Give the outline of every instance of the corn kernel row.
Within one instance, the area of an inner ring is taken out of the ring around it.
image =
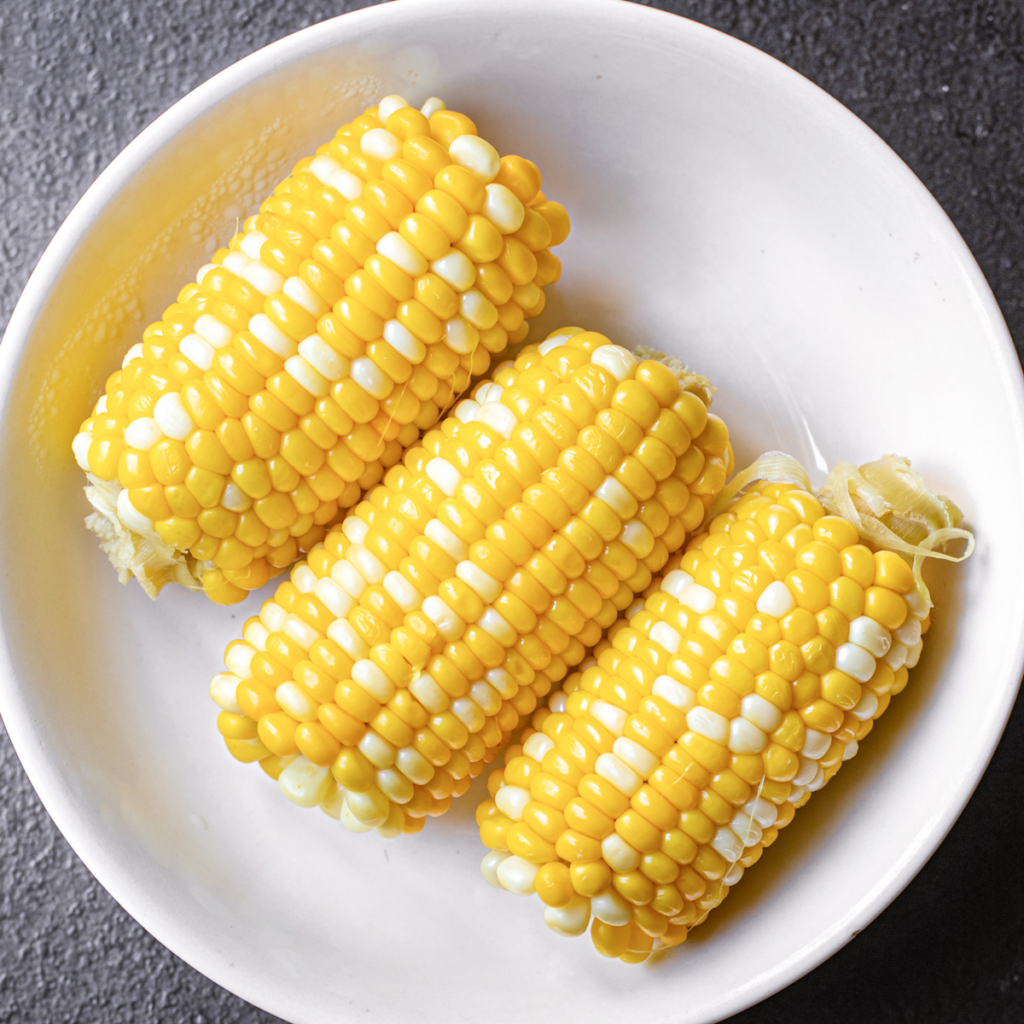
[[[816,497],[792,484],[764,483],[737,499],[696,538],[628,618],[618,621],[586,667],[534,719],[521,744],[507,750],[505,766],[492,772],[477,818],[487,853],[481,869],[490,883],[519,894],[540,896],[550,928],[563,935],[579,935],[588,928],[601,954],[639,963],[657,946],[674,946],[719,903],[804,803],[849,760],[919,659],[930,606],[915,586],[914,572],[900,554],[866,547],[850,521],[827,513]]]
[[[374,828],[386,835],[419,830],[426,815],[443,813],[536,705],[682,544],[687,530],[697,528],[725,481],[732,455],[723,423],[708,413],[709,390],[701,378],[677,375],[660,362],[639,360],[601,335],[567,328],[517,358],[423,439],[309,556],[226,652],[227,672],[215,678],[210,692],[223,710],[217,722],[231,752],[241,760],[258,760],[295,803],[323,808],[356,832]]]
[[[339,511],[350,507],[454,401],[506,346],[525,338],[528,319],[544,309],[543,286],[558,279],[561,265],[549,250],[569,233],[565,210],[544,196],[536,165],[515,155],[501,158],[468,118],[432,99],[419,111],[400,97],[387,97],[337,133],[314,157],[302,160],[225,250],[220,250],[128,354],[74,440],[75,457],[116,509],[116,527],[174,551],[210,597],[223,604],[239,601],[320,541]]]

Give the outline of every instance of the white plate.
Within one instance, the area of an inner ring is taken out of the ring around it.
[[[919,870],[963,807],[995,747],[1016,691],[1022,665],[1022,383],[1017,361],[991,293],[955,229],[909,170],[854,116],[783,65],[719,33],[645,8],[589,0],[407,0],[318,25],[252,55],[195,91],[151,126],[103,173],[63,226],[30,280],[0,351],[1,710],[21,759],[51,815],[90,869],[132,915],[188,963],[253,1002],[293,1022],[493,1021],[711,1021],[756,1002],[818,964],[869,922]],[[730,421],[741,461],[767,448],[786,448],[819,470],[831,461],[902,452],[964,508],[980,542],[970,563],[933,574],[939,605],[923,662],[855,762],[809,807],[694,939],[661,962],[636,969],[598,958],[587,940],[560,940],[543,925],[538,904],[492,890],[479,877],[473,793],[419,836],[390,842],[351,835],[321,813],[294,809],[257,768],[234,764],[221,745],[206,688],[226,642],[256,605],[219,610],[180,590],[148,602],[135,585],[122,589],[81,520],[87,511],[69,443],[99,384],[139,333],[288,166],[364,105],[399,90],[418,101],[438,92],[504,149],[531,155],[544,168],[547,193],[568,203],[575,225],[542,329],[568,321],[678,353],[721,385],[715,408]]]

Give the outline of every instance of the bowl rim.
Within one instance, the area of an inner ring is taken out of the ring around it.
[[[38,261],[14,309],[0,347],[0,424],[4,419],[22,357],[51,282],[97,218],[154,154],[206,111],[276,67],[386,25],[418,21],[441,9],[478,11],[475,0],[405,0],[400,4],[385,3],[336,16],[281,38],[236,61],[185,95],[144,128],[101,172],[71,210]],[[652,31],[672,40],[688,37],[731,60],[745,63],[753,75],[770,78],[846,133],[853,134],[922,205],[940,244],[950,253],[972,291],[979,320],[990,321],[995,359],[1012,407],[1010,411],[1024,478],[1024,379],[1013,341],[985,276],[948,215],[906,163],[860,118],[813,82],[774,57],[724,32],[675,14],[617,0],[492,0],[494,16],[550,13],[553,3],[565,13],[602,18],[610,30],[623,18],[648,20]],[[149,895],[149,887],[128,869],[101,829],[87,823],[60,771],[48,757],[38,727],[17,681],[4,628],[4,609],[0,603],[0,712],[13,746],[41,802],[78,857],[117,903],[155,938],[197,971],[246,1001],[283,1017],[294,1010],[279,986],[264,983],[208,940],[180,924],[173,912],[164,912]],[[775,994],[831,957],[888,906],[928,861],[964,809],[995,751],[1014,704],[1024,668],[1024,635],[1022,631],[1004,662],[1008,673],[969,765],[943,808],[909,845],[904,856],[850,912],[776,969],[724,993],[708,1008],[707,1022],[721,1020]]]

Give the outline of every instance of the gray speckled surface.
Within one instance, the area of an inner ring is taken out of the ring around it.
[[[978,258],[1020,347],[1024,339],[1024,11],[1020,0],[947,3],[876,0],[687,0],[657,4],[733,34],[767,51],[812,79],[866,120],[912,167],[941,202]],[[273,4],[262,0],[2,0],[0,15],[0,324],[5,324],[30,271],[64,216],[101,169],[150,121],[190,89],[245,54],[295,30],[364,3]],[[799,1019],[807,1024],[1010,1022],[1024,1021],[1024,890],[1021,851],[1024,815],[1024,714],[1019,705],[991,765],[959,823],[917,879],[868,930],[810,976],[733,1020],[745,1024]],[[275,1020],[209,982],[173,956],[125,914],[89,875],[43,811],[4,734],[0,739],[0,1022],[110,1024],[265,1022]]]

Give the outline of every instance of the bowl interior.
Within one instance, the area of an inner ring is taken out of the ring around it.
[[[238,64],[177,106],[119,157],[73,214],[38,267],[0,352],[0,547],[5,571],[0,579],[0,705],[22,759],[55,820],[102,882],[147,927],[194,966],[254,1002],[294,1022],[476,1020],[613,1021],[641,1007],[647,1022],[710,1021],[762,998],[832,953],[898,893],[935,847],[970,794],[1004,724],[1020,674],[1021,565],[1022,446],[1020,373],[999,314],[976,265],[937,205],[894,155],[855,118],[797,75],[746,46],[686,21],[617,2],[404,2],[319,25]],[[177,589],[150,603],[135,584],[122,589],[81,520],[88,511],[69,443],[104,377],[188,278],[291,165],[365,105],[392,91],[418,102],[435,93],[471,115],[500,149],[530,155],[544,171],[546,193],[570,207],[574,232],[559,252],[565,271],[533,336],[569,322],[679,355],[722,388],[713,408],[729,421],[740,465],[773,447],[803,458],[818,482],[834,460],[864,461],[885,452],[906,453],[935,486],[961,504],[980,541],[968,564],[931,571],[937,608],[924,660],[858,757],[803,813],[717,913],[676,953],[636,969],[599,959],[587,941],[564,942],[544,927],[539,906],[490,889],[481,878],[473,811],[483,783],[415,838],[354,837],[324,815],[292,807],[258,769],[233,763],[221,744],[207,687],[228,641],[259,602],[221,610]]]

